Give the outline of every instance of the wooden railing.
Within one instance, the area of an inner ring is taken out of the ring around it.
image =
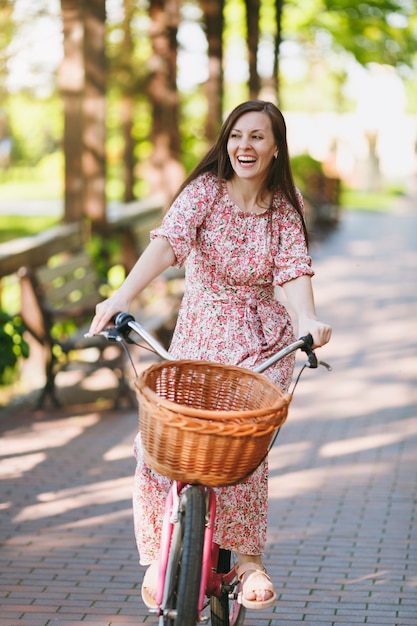
[[[16,273],[20,267],[25,266],[35,267],[46,263],[50,257],[64,250],[74,251],[81,248],[83,244],[84,238],[80,224],[65,224],[53,227],[33,236],[29,236],[12,240],[8,242],[0,244],[0,278]]]
[[[85,243],[88,234],[80,223],[64,224],[53,227],[35,235],[16,239],[0,244],[0,279],[15,273],[24,265],[34,267],[45,264],[51,256],[66,250],[73,252],[81,249]],[[111,211],[108,217],[108,225],[103,235],[110,236],[120,233],[125,236],[124,245],[135,245],[137,250],[141,250],[146,244],[150,229],[156,226],[160,220],[162,209],[161,199],[134,202],[128,205],[121,205]],[[122,251],[126,253],[126,249]]]

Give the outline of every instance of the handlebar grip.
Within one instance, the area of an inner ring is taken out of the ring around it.
[[[311,351],[313,347],[313,338],[311,334],[308,334],[300,338],[304,343],[305,344],[305,348],[301,348],[302,350],[307,351]]]
[[[299,348],[306,353],[308,360],[308,367],[314,369],[318,367],[318,361],[316,356],[313,350],[313,338],[311,334],[306,335],[300,338],[304,343],[304,347]]]
[[[129,343],[134,343],[129,338],[130,328],[129,323],[136,320],[131,314],[124,312],[120,312],[113,316],[112,321],[114,325],[113,331],[117,335],[121,336]]]
[[[129,321],[134,321],[134,316],[128,313],[124,312],[119,312],[112,318],[112,321],[116,326],[120,330],[123,326],[127,325]]]

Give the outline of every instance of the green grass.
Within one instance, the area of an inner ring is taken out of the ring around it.
[[[0,215],[0,243],[2,243],[17,238],[33,235],[53,226],[57,224],[58,220],[56,218],[48,216],[32,216]]]
[[[5,170],[0,170],[0,200],[15,199],[20,200],[29,199],[57,199],[62,197],[64,181],[64,173],[63,157],[61,153],[47,154],[36,166],[15,166]]]
[[[341,205],[348,209],[372,211],[384,211],[392,208],[398,198],[400,192],[396,191],[367,192],[348,189],[342,190],[341,199]]]
[[[52,179],[49,181],[38,180],[29,178],[28,180],[14,180],[0,181],[0,200],[6,201],[9,200],[54,200],[62,197],[62,185],[59,181]]]

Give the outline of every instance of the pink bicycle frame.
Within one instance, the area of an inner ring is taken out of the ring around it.
[[[235,576],[234,568],[227,574],[216,574],[215,570],[218,558],[219,546],[213,542],[214,527],[216,512],[216,499],[214,490],[209,487],[201,487],[207,495],[207,517],[204,538],[202,565],[202,572],[199,597],[199,615],[203,609],[206,595],[220,595],[221,579],[231,582]],[[174,481],[170,489],[166,500],[162,531],[158,581],[156,601],[160,608],[163,600],[164,586],[167,570],[170,547],[176,515],[178,508],[181,492],[188,484]]]

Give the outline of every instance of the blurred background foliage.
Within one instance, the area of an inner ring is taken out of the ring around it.
[[[417,9],[415,0],[366,0],[360,3],[344,0],[0,0],[0,202],[10,198],[62,199],[64,221],[85,219],[105,224],[108,201],[129,202],[161,191],[167,198],[212,142],[226,112],[241,101],[254,96],[275,101],[283,111],[288,123],[291,153],[297,158],[297,180],[303,186],[303,164],[316,160],[328,174],[342,179],[345,188],[366,188],[375,193],[381,189],[380,127],[394,123],[398,111],[410,123],[417,111]],[[362,161],[348,167],[340,128],[355,114],[356,124],[363,127],[357,142]],[[299,137],[319,119],[329,127],[332,117],[316,117],[337,115],[339,129],[329,136],[326,151]],[[387,182],[399,190],[414,163],[408,163]],[[403,101],[398,107],[386,107],[394,82]],[[366,180],[356,173],[366,163]]]

